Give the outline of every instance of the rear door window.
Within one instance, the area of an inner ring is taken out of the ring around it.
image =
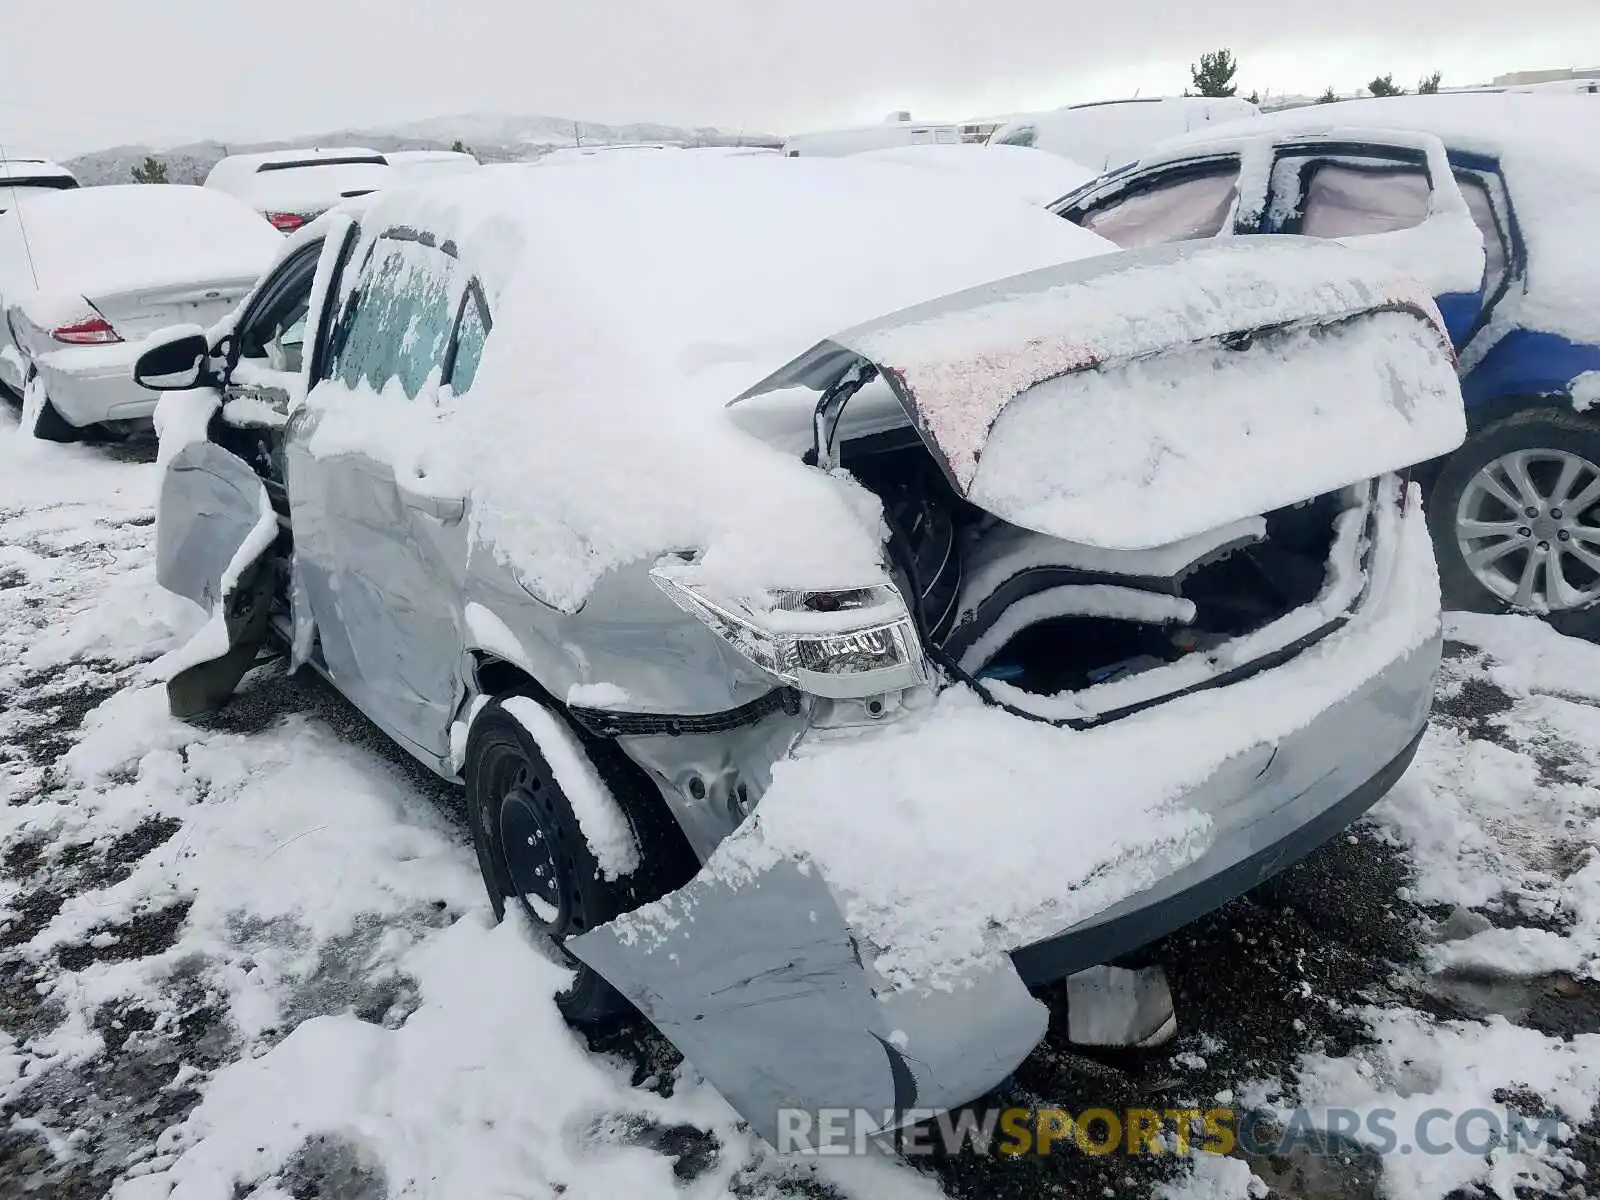
[[[480,286],[475,279],[470,285],[463,301],[450,359],[448,382],[453,394],[460,397],[470,391],[478,370],[486,340],[492,325]]]
[[[1133,180],[1127,189],[1082,213],[1078,224],[1126,249],[1180,241],[1209,238],[1223,231],[1234,206],[1238,173],[1238,160],[1230,159],[1198,169],[1167,171],[1147,181]]]
[[[1496,206],[1488,185],[1485,180],[1473,174],[1457,172],[1456,181],[1473,220],[1484,240],[1486,266],[1484,292],[1487,297],[1496,296],[1506,276],[1508,260],[1507,239],[1496,214]]]

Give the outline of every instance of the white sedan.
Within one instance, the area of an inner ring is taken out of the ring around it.
[[[72,441],[92,432],[124,433],[150,420],[157,396],[133,383],[131,365],[143,338],[152,331],[183,322],[209,325],[228,313],[245,296],[283,242],[247,205],[223,193],[192,186],[123,185],[58,191],[26,196],[0,219],[0,358],[7,389],[25,393],[25,428],[36,436],[55,441]]]

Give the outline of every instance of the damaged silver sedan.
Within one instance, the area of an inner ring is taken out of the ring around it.
[[[1440,648],[1437,577],[1408,466],[1450,451],[1464,430],[1449,341],[1431,299],[1355,250],[1285,238],[1125,252],[1028,207],[926,194],[891,168],[832,162],[693,162],[473,176],[331,215],[297,233],[251,298],[222,326],[157,334],[136,368],[143,386],[166,390],[157,561],[162,584],[209,610],[211,623],[168,662],[173,711],[186,716],[222,704],[267,643],[322,674],[411,755],[464,787],[481,869],[497,916],[514,909],[569,958],[574,981],[558,1002],[575,1022],[641,1010],[769,1141],[823,1108],[875,1113],[875,1127],[974,1099],[1010,1073],[1044,1035],[1047,1011],[1028,989],[1109,962],[1222,904],[1303,856],[1379,800],[1410,763],[1426,720]]]

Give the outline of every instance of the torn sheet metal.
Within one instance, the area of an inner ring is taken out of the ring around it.
[[[1049,1016],[1005,960],[949,990],[891,992],[878,980],[819,873],[786,860],[739,884],[704,875],[651,907],[652,917],[622,918],[565,943],[568,949],[604,976],[676,1045],[760,1135],[776,1146],[785,1110],[849,1109],[882,1115],[886,1127],[911,1109],[943,1109],[983,1094],[1004,1079],[1044,1036]]]

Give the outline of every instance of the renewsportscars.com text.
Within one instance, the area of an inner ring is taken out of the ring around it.
[[[1297,1148],[1310,1153],[1347,1153],[1350,1141],[1375,1154],[1484,1155],[1498,1149],[1536,1151],[1562,1141],[1563,1123],[1553,1115],[1530,1117],[1509,1108],[1432,1109],[1402,1115],[1389,1108],[1296,1110],[1279,1115],[1227,1107],[1064,1110],[1019,1108],[948,1112],[849,1109],[779,1110],[777,1150],[781,1153],[841,1156],[883,1152],[887,1142],[904,1155],[973,1153],[1015,1156],[1046,1154],[1069,1149],[1092,1155],[1229,1154],[1238,1149],[1251,1154],[1282,1154]]]

